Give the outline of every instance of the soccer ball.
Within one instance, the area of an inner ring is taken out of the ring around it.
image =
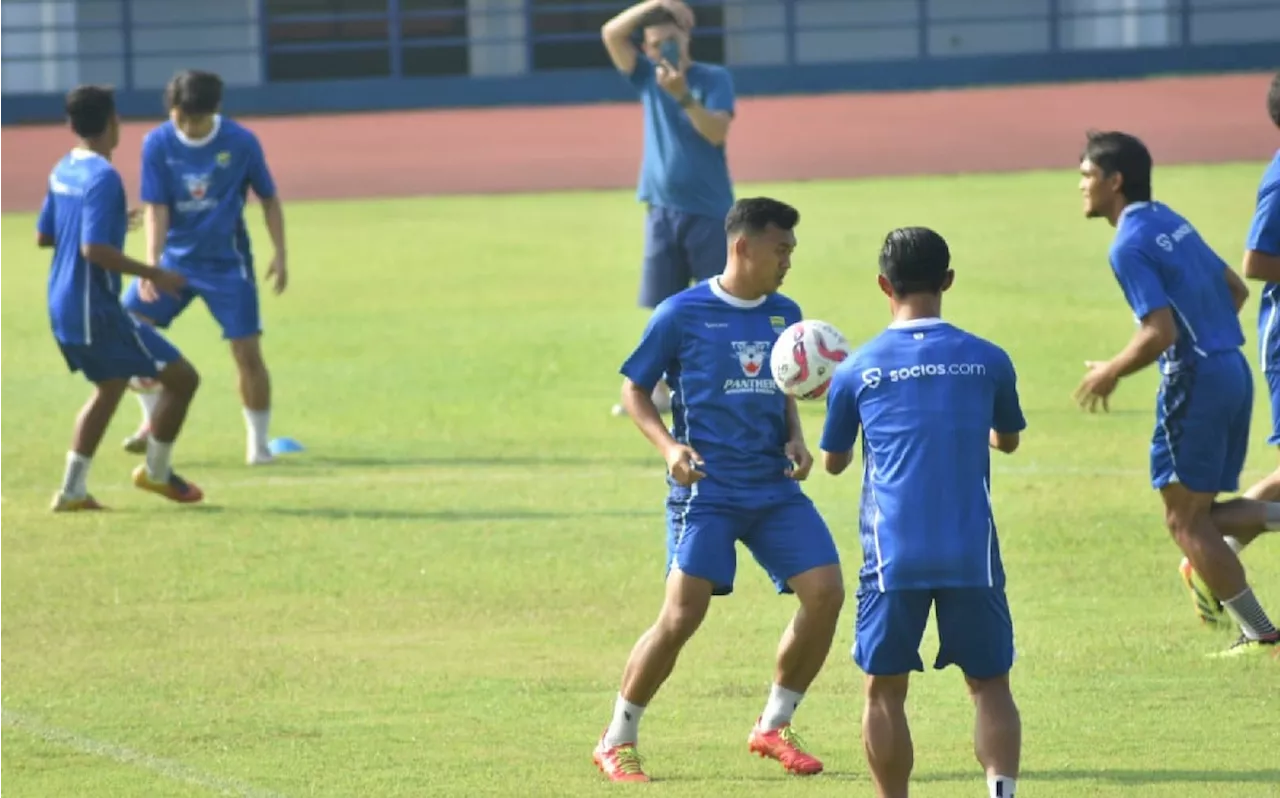
[[[846,338],[831,324],[816,320],[805,320],[794,324],[785,329],[773,345],[770,357],[770,367],[774,381],[787,394],[800,399],[810,400],[821,398],[826,392],[836,367],[852,353]]]
[[[128,387],[135,392],[143,394],[151,394],[160,391],[162,387],[160,382],[154,378],[139,377],[135,376],[129,380]]]

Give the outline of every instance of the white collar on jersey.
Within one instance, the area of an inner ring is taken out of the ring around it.
[[[206,145],[216,137],[220,129],[222,118],[220,114],[215,114],[213,121],[213,127],[208,135],[200,139],[192,139],[185,135],[175,124],[174,128],[176,136],[181,143],[189,147],[200,147]]]
[[[940,317],[924,317],[920,318],[892,322],[887,329],[911,329],[928,327],[946,324]]]
[[[76,147],[70,151],[70,156],[73,161],[86,160],[94,158],[103,158],[102,155],[86,148]]]
[[[766,301],[768,295],[752,300],[747,300],[736,297],[730,294],[724,289],[720,283],[719,277],[714,277],[708,281],[711,292],[717,297],[729,305],[738,308],[749,309],[758,307]]]

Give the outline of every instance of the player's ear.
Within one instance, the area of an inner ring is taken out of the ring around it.
[[[953,269],[948,269],[944,277],[944,279],[941,285],[941,291],[944,292],[948,290],[952,287],[954,281],[955,273]]]
[[[888,297],[892,298],[894,295],[892,285],[888,279],[882,274],[877,277],[880,290]]]

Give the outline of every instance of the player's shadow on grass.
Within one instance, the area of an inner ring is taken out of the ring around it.
[[[1186,783],[1191,784],[1280,783],[1280,768],[1251,770],[1138,770],[1134,769],[1074,770],[1061,769],[1024,771],[1019,777],[1019,782],[1051,782],[1096,781],[1112,784],[1127,785],[1152,785]],[[913,781],[926,782],[974,781],[974,772],[955,773],[913,774]]]
[[[393,521],[398,520],[431,521],[445,523],[462,523],[480,521],[551,521],[581,518],[642,518],[653,514],[647,510],[592,510],[570,511],[542,511],[518,508],[504,509],[499,508],[468,510],[411,510],[336,508],[315,507],[303,508],[274,507],[270,508],[253,508],[254,513],[300,518],[315,518],[331,520],[342,520]]]

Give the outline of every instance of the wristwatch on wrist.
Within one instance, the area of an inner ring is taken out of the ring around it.
[[[695,103],[695,99],[691,92],[686,92],[678,101],[680,106],[687,109]]]

